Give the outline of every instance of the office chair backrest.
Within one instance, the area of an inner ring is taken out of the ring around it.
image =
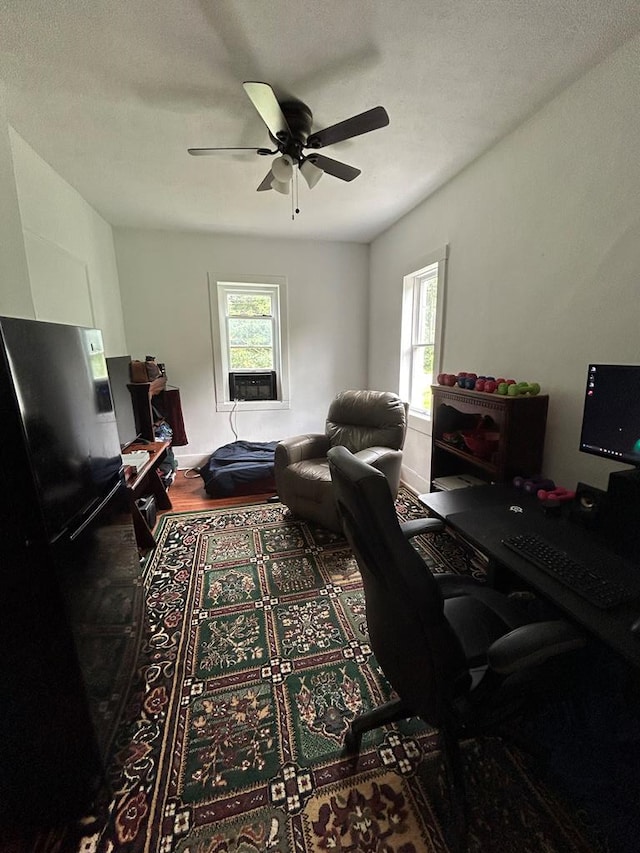
[[[444,616],[442,595],[427,565],[403,534],[399,524],[393,499],[384,475],[355,457],[343,447],[334,447],[327,453],[338,509],[347,539],[355,555],[363,580],[370,643],[384,674],[411,712],[435,726],[440,723],[454,696],[468,688],[470,679],[460,644]]]

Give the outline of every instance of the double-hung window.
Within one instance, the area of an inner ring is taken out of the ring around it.
[[[256,373],[273,371],[276,376],[277,400],[256,400],[244,403],[245,407],[273,409],[288,407],[288,390],[289,384],[287,351],[286,282],[283,278],[265,277],[265,280],[210,280],[210,294],[217,410],[231,409],[235,403],[229,387],[229,373],[246,371]]]
[[[401,381],[401,393],[409,402],[410,413],[430,418],[432,401],[431,387],[438,372],[441,352],[442,307],[444,303],[444,292],[447,252],[447,246],[428,258],[422,266],[404,277],[403,294]]]
[[[276,345],[278,337],[277,316],[277,293],[271,289],[255,287],[246,288],[229,285],[221,288],[226,329],[227,355],[230,370],[274,370],[276,361]]]

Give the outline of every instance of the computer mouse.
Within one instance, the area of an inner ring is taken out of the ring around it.
[[[640,615],[632,624],[630,628],[631,632],[637,636],[640,636]]]

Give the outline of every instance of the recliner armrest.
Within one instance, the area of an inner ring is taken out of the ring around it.
[[[538,665],[551,658],[584,647],[586,640],[582,633],[570,623],[560,620],[553,620],[527,624],[511,631],[494,642],[487,651],[487,660],[490,668],[499,673],[506,675]]]
[[[275,462],[276,467],[286,467],[291,464],[308,459],[325,457],[330,445],[329,438],[324,434],[306,434],[285,438],[276,445]]]
[[[395,498],[399,489],[402,459],[402,451],[382,446],[371,446],[358,451],[353,454],[357,459],[370,465],[384,474],[386,478],[393,496]]]
[[[384,460],[388,458],[393,459],[402,458],[402,452],[385,446],[371,446],[355,452],[353,454],[356,458],[365,463],[371,465],[379,470],[382,470],[377,463],[384,463]]]

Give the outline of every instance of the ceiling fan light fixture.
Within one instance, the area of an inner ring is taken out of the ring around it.
[[[289,195],[290,189],[291,181],[279,181],[274,177],[271,183],[271,188],[276,191],[284,195]]]
[[[268,83],[259,81],[245,81],[242,86],[266,127],[275,150],[264,147],[234,147],[188,148],[189,154],[196,155],[212,154],[222,151],[253,151],[260,156],[275,156],[270,169],[256,188],[258,193],[272,189],[291,198],[292,218],[300,212],[298,206],[298,170],[302,174],[309,188],[314,188],[324,173],[345,182],[350,182],[361,174],[359,169],[318,153],[316,149],[321,149],[382,128],[389,124],[389,117],[383,106],[378,106],[312,133],[313,116],[308,106],[294,97],[280,102],[273,89]],[[313,149],[312,153],[305,155],[304,149]]]
[[[300,170],[310,190],[313,189],[324,173],[323,170],[314,165],[308,158],[300,165]]]
[[[276,181],[283,183],[291,181],[293,174],[293,160],[287,155],[283,155],[283,156],[276,158],[273,162],[271,169],[272,172]]]

